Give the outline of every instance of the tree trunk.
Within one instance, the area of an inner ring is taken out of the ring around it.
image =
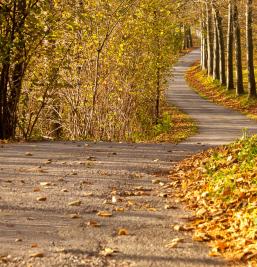
[[[248,77],[248,89],[249,97],[256,97],[256,85],[254,69],[253,47],[253,35],[252,31],[253,11],[252,0],[247,0],[246,7],[246,33],[247,53],[247,57]]]
[[[233,5],[231,0],[229,1],[228,14],[228,22],[227,41],[227,78],[226,85],[228,90],[234,89],[234,81],[233,62],[233,20]]]
[[[234,5],[233,20],[234,27],[235,45],[235,50],[236,68],[236,91],[237,95],[240,95],[244,93],[243,82],[242,66],[241,49],[241,34],[239,22],[238,17],[238,9],[236,4]]]
[[[6,133],[10,131],[6,129],[8,125],[5,124],[7,124],[6,119],[7,121],[7,99],[8,83],[10,68],[10,59],[5,59],[6,62],[3,63],[1,74],[0,87],[0,139],[7,139],[11,137]]]
[[[210,77],[213,73],[213,49],[212,26],[212,21],[210,11],[210,7],[208,1],[206,1],[206,19],[207,31],[207,35],[208,59],[208,74]]]
[[[213,11],[213,34],[214,32],[213,39],[213,79],[216,80],[220,80],[219,63],[219,54],[220,50],[219,47],[218,30],[218,26],[216,10],[214,8]]]
[[[226,81],[225,64],[225,49],[224,38],[222,22],[222,18],[218,10],[216,10],[217,24],[218,40],[219,46],[218,44],[219,50],[219,77],[221,85],[226,85]]]
[[[193,46],[193,40],[191,28],[189,25],[188,30],[188,38],[189,48],[192,48]]]

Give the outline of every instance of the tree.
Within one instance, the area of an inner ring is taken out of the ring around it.
[[[238,10],[237,3],[234,3],[233,8],[234,6],[233,15],[233,25],[234,29],[235,45],[236,72],[236,91],[237,95],[240,95],[244,93],[243,80],[242,65],[242,61],[241,42],[241,33],[238,16]]]
[[[227,78],[226,85],[228,90],[234,89],[234,79],[233,60],[233,18],[233,4],[232,0],[229,0],[228,9],[228,21],[227,40]]]
[[[208,74],[210,77],[213,73],[213,40],[212,25],[212,21],[210,5],[208,0],[207,0],[205,4],[206,6],[206,18],[207,36],[207,42],[208,60],[208,66],[207,68]]]
[[[248,78],[248,87],[249,97],[256,97],[256,86],[254,68],[253,49],[253,32],[252,28],[253,16],[253,4],[252,0],[246,0],[246,34],[247,54],[247,58]]]
[[[218,28],[219,28],[218,23],[218,19],[216,7],[213,4],[212,8],[213,14],[213,37],[214,35],[213,44],[213,79],[218,80],[220,80],[220,59],[219,61],[220,55],[220,46]]]
[[[16,0],[10,3],[5,1],[0,4],[1,14],[0,18],[1,36],[1,57],[0,94],[0,139],[5,139],[14,138],[17,124],[17,110],[21,94],[22,82],[24,76],[26,65],[26,55],[25,26],[31,11],[38,1],[26,3],[26,0]]]
[[[223,31],[222,18],[219,11],[217,10],[216,9],[217,27],[218,36],[218,40],[219,46],[218,44],[219,50],[219,72],[220,81],[221,85],[225,85],[226,83],[225,65],[226,64],[225,61],[224,36]]]

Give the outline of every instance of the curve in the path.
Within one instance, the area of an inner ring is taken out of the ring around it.
[[[196,144],[200,143],[208,146],[226,144],[242,136],[242,133],[246,128],[249,134],[257,133],[257,123],[254,121],[249,119],[244,115],[240,113],[208,101],[202,98],[190,88],[185,80],[185,74],[189,67],[195,62],[200,59],[200,50],[197,49],[181,58],[174,68],[173,73],[173,78],[171,78],[169,88],[167,91],[167,97],[168,101],[175,105],[190,115],[194,119],[196,120],[199,127],[199,133],[195,136],[187,140],[186,143]]]

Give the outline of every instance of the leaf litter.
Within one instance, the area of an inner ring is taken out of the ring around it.
[[[186,205],[188,209],[195,211],[195,215],[187,226],[194,228],[193,240],[201,242],[208,241],[211,247],[210,256],[223,256],[228,259],[235,260],[246,261],[252,266],[257,266],[257,135],[250,138],[245,138],[229,145],[210,149],[194,156],[181,162],[170,172],[171,184],[175,190],[172,196],[177,198]],[[180,230],[179,226],[174,230]]]

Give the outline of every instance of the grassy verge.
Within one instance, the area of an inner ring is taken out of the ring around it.
[[[211,247],[210,256],[223,256],[229,259],[234,260],[246,261],[251,266],[257,266],[257,135],[250,138],[245,138],[227,146],[218,147],[196,155],[179,163],[177,167],[172,171],[171,176],[175,187],[177,187],[177,195],[182,201],[186,203],[188,208],[195,211],[195,216],[193,221],[190,226],[195,229],[193,239],[197,241],[209,241]]]
[[[257,120],[257,99],[249,99],[247,94],[240,96],[236,96],[235,90],[228,91],[225,86],[220,86],[219,81],[213,81],[213,79],[207,76],[205,71],[201,71],[199,63],[197,63],[189,69],[186,75],[186,78],[191,87],[197,91],[202,97],[207,98],[218,104],[222,105],[241,112],[247,115],[252,118]]]
[[[162,143],[167,142],[176,144],[184,140],[193,135],[197,132],[197,128],[196,124],[189,115],[183,112],[176,107],[172,106],[165,105],[162,110],[162,116],[158,124],[156,125],[146,133],[137,133],[128,141],[137,142],[142,142],[149,143],[147,142],[156,143]]]

